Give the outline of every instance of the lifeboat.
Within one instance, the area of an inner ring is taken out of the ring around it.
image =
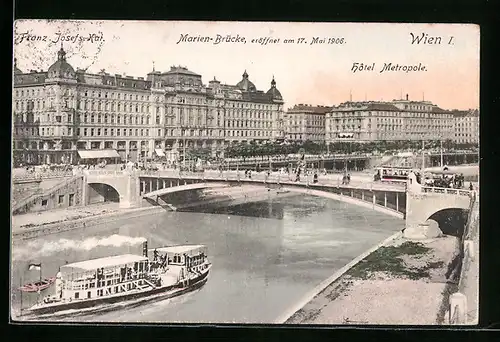
[[[30,283],[28,283],[20,287],[19,290],[23,292],[39,292],[44,290],[48,288],[55,282],[56,278],[57,277],[52,277],[44,279],[43,280]]]

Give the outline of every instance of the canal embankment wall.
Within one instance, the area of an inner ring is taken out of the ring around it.
[[[471,205],[469,216],[462,239],[461,252],[461,267],[458,285],[455,292],[451,294],[447,300],[447,307],[451,309],[446,312],[445,317],[446,323],[460,325],[464,324],[469,325],[477,324],[478,320],[479,282],[479,204],[478,193],[476,193]]]
[[[355,258],[347,264],[337,271],[331,276],[323,281],[305,295],[296,303],[292,307],[286,311],[276,319],[275,324],[283,324],[298,311],[304,307],[308,303],[321,292],[325,289],[331,284],[337,280],[369,255],[377,250],[381,247],[386,245],[402,236],[402,232],[397,232],[381,242],[367,250]]]
[[[18,227],[12,229],[12,240],[26,240],[35,238],[46,235],[59,233],[72,230],[80,229],[101,224],[104,224],[120,220],[136,218],[138,217],[160,213],[165,211],[165,209],[158,206],[152,207],[143,207],[131,209],[124,211],[119,211],[91,216],[73,220],[63,220],[60,222],[55,222],[27,227]]]

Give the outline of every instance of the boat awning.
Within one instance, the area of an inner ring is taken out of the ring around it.
[[[165,152],[164,154],[163,150],[159,149],[155,149],[155,152],[158,156],[163,157],[165,156]]]
[[[162,247],[151,249],[149,249],[149,252],[153,252],[156,250],[157,252],[171,254],[181,254],[194,255],[202,251],[206,252],[207,247],[204,245],[179,245],[177,246]]]
[[[90,159],[109,158],[120,158],[120,156],[116,150],[110,150],[112,149],[108,150],[84,150],[78,151],[78,153],[81,159]]]

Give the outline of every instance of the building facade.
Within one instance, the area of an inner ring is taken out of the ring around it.
[[[462,144],[479,144],[479,110],[473,110],[463,111],[453,110],[452,113],[454,117],[454,135],[453,139],[455,143]]]
[[[103,70],[95,75],[79,69],[75,71],[66,59],[66,54],[62,46],[57,55],[57,61],[45,71],[32,71],[25,73],[14,66],[13,117],[13,154],[15,163],[77,163],[79,150],[98,150],[111,149],[117,151],[122,160],[136,161],[169,151],[177,153],[188,148],[210,148],[214,154],[222,153],[225,146],[235,141],[270,140],[282,137],[283,100],[273,77],[270,89],[266,92],[257,90],[245,71],[241,80],[236,86],[222,84],[214,78],[207,86],[202,83],[202,77],[184,67],[173,67],[167,72],[152,71],[144,78],[109,74]]]
[[[327,144],[343,140],[347,137],[356,141],[371,141],[420,140],[429,140],[452,139],[454,135],[454,117],[452,113],[442,109],[428,101],[410,101],[407,94],[406,100],[394,100],[390,102],[376,102],[372,101],[358,102],[347,102],[335,107],[325,117],[326,138]]]
[[[315,106],[304,104],[299,104],[287,110],[283,117],[284,137],[289,141],[304,141],[325,142],[325,116],[333,107],[321,106]]]

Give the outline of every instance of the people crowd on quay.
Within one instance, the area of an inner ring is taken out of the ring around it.
[[[74,166],[69,164],[44,164],[39,166],[27,165],[21,165],[22,169],[19,170],[13,174],[13,179],[38,179],[58,177],[65,176],[72,173]]]

